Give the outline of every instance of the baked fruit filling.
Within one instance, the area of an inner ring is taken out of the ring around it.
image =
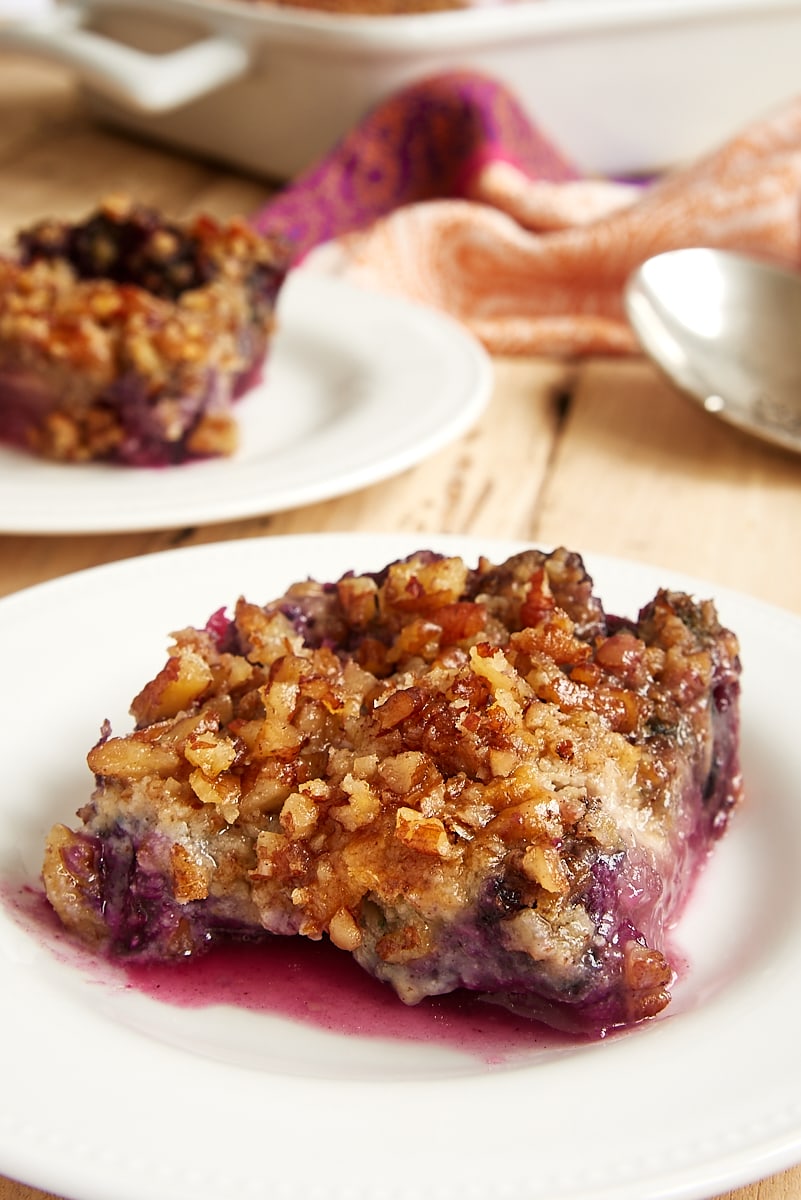
[[[182,226],[168,221],[157,211],[113,197],[83,222],[44,221],[18,235],[16,256],[0,259],[0,439],[44,458],[70,462],[100,460],[137,466],[159,466],[232,453],[238,442],[233,403],[258,380],[273,328],[275,306],[288,266],[285,249],[256,234],[242,219],[224,224],[201,214]]]
[[[114,735],[107,726],[87,758],[97,785],[75,831],[59,824],[49,835],[43,869],[47,895],[66,927],[114,956],[161,960],[195,955],[220,938],[294,934],[331,941],[412,1005],[428,996],[465,988],[561,1028],[594,1034],[653,1016],[668,1004],[673,976],[669,937],[697,875],[739,799],[738,730],[739,661],[736,637],[719,624],[713,604],[664,589],[631,621],[606,614],[578,555],[559,549],[549,554],[530,549],[498,565],[421,552],[372,574],[348,574],[335,583],[300,582],[265,607],[240,598],[231,616],[217,611],[204,628],[178,631],[165,665],[132,702],[133,732]],[[269,990],[269,954],[264,955],[264,987]]]

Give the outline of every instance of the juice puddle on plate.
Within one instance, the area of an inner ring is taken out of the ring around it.
[[[114,962],[94,956],[71,940],[40,891],[28,885],[0,885],[0,899],[14,921],[61,959],[72,962],[94,981],[129,988],[167,1005],[193,1009],[221,1005],[277,1016],[336,1034],[440,1045],[464,1052],[485,1065],[508,1063],[519,1057],[568,1049],[592,1041],[565,1034],[491,1004],[466,991],[426,999],[414,1006],[404,1005],[391,988],[370,977],[349,955],[325,940],[316,943],[300,937],[267,936],[263,941],[221,942],[202,955],[169,963]]]
[[[273,937],[254,943],[221,943],[193,961],[170,964],[127,964],[122,968],[131,987],[167,1003],[193,1008],[219,1003],[284,1017],[337,1034],[440,1044],[460,1050],[486,1063],[507,1061],[514,1053],[549,1050],[576,1045],[576,1039],[514,1014],[464,991],[426,999],[414,1006],[405,1005],[390,987],[377,981],[360,968],[350,955],[333,947],[329,941],[311,942],[300,937]]]

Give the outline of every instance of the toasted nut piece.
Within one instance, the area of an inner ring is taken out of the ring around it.
[[[276,855],[282,852],[289,845],[289,839],[284,835],[264,830],[259,832],[256,845],[257,864],[252,874],[255,877],[263,876],[268,878],[273,875],[275,868],[274,860]]]
[[[188,709],[203,695],[213,682],[213,676],[210,665],[196,652],[186,647],[171,656],[158,674],[133,701],[131,710],[139,725],[144,725],[173,716]]]
[[[443,822],[437,818],[424,816],[414,809],[403,807],[397,810],[396,817],[395,836],[410,848],[424,854],[446,858],[455,853],[455,848],[451,846]]]
[[[185,756],[190,763],[199,768],[208,779],[215,778],[230,767],[236,758],[236,749],[232,741],[226,737],[220,737],[210,732],[199,734],[191,734],[187,739],[184,750]]]
[[[180,757],[175,751],[157,744],[140,741],[133,737],[121,738],[111,739],[94,747],[87,756],[88,765],[95,774],[102,777],[142,779],[150,775],[166,777],[176,772],[180,764]]]
[[[308,837],[316,828],[319,814],[318,809],[313,797],[300,791],[291,794],[285,801],[281,809],[280,818],[281,825],[289,838],[296,839]]]
[[[215,804],[223,819],[229,824],[234,824],[239,814],[239,804],[240,790],[238,781],[229,775],[221,776],[213,780],[208,780],[200,770],[195,770],[190,775],[189,782],[195,795],[205,804]]]
[[[182,844],[176,843],[172,846],[170,855],[173,877],[175,899],[180,903],[184,903],[194,900],[204,900],[208,894],[208,873],[189,853]]]
[[[555,894],[565,894],[569,891],[570,883],[566,869],[558,851],[553,847],[535,844],[528,847],[524,854],[522,866],[527,877],[538,884],[548,892]]]
[[[347,909],[341,908],[332,917],[329,926],[329,935],[333,944],[340,949],[352,952],[362,944],[362,934],[356,922],[351,914]]]
[[[339,805],[331,809],[331,815],[345,828],[351,832],[368,824],[376,818],[380,811],[380,800],[367,781],[355,778],[348,773],[341,785],[348,798],[345,804]]]

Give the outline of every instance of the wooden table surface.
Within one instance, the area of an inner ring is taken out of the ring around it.
[[[801,461],[715,422],[671,390],[643,360],[588,360],[575,364],[526,358],[496,360],[494,394],[484,417],[460,441],[397,477],[344,497],[286,512],[222,524],[147,532],[60,536],[0,536],[0,595],[83,568],[168,548],[250,536],[329,531],[411,532],[440,532],[521,539],[623,557],[685,572],[746,592],[801,614],[801,558],[797,551],[801,517]],[[39,215],[84,215],[103,193],[122,190],[180,216],[200,207],[222,216],[253,211],[269,194],[267,185],[133,141],[90,123],[69,77],[59,69],[14,56],[0,56],[0,241]],[[728,1194],[732,1200],[783,1200],[801,1196],[800,1167]],[[41,1200],[42,1193],[22,1183],[0,1177],[0,1200]],[[0,528],[11,522],[14,514],[0,513]]]

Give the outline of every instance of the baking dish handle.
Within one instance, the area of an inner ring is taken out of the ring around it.
[[[0,46],[33,54],[74,68],[83,82],[90,84],[103,94],[138,110],[154,113],[176,108],[242,76],[249,69],[250,59],[247,46],[231,37],[211,36],[169,53],[151,55],[81,27],[81,12],[75,5],[59,5],[47,16],[34,20],[13,20],[0,24]]]

